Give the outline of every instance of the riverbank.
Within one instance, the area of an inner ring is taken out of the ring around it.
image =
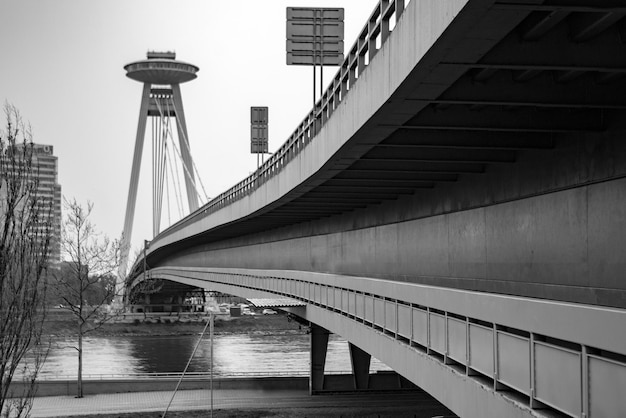
[[[143,336],[194,335],[202,332],[205,325],[204,321],[196,318],[192,320],[186,318],[182,321],[156,321],[146,322],[139,320],[129,323],[119,322],[103,323],[87,334],[91,337],[126,336]],[[290,321],[285,313],[278,315],[247,315],[239,317],[232,317],[228,315],[219,315],[215,316],[214,333],[266,333],[305,332],[296,321]],[[53,337],[69,337],[77,334],[76,320],[69,311],[56,311],[48,315],[44,324],[44,334]]]

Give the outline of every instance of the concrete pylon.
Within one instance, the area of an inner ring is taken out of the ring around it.
[[[369,388],[369,374],[371,359],[371,355],[353,344],[349,342],[349,350],[354,381],[355,389],[360,390]]]
[[[310,394],[313,394],[324,389],[324,372],[329,336],[330,332],[324,328],[314,324],[311,324],[311,340],[310,353],[311,359],[310,364],[311,366],[309,384]]]
[[[122,250],[119,272],[120,282],[117,286],[122,286],[121,282],[126,274],[132,231],[145,134],[148,117],[164,119],[175,117],[186,190],[189,212],[197,211],[199,204],[193,164],[190,151],[186,122],[179,84],[195,79],[198,67],[175,59],[176,55],[172,52],[148,52],[146,60],[130,63],[124,67],[129,78],[143,83],[143,87],[128,196],[124,225],[121,242]],[[163,191],[163,177],[165,170],[164,154],[162,150],[155,150],[153,145],[153,224],[153,234],[157,235],[160,231],[161,210]],[[163,126],[157,122],[154,126]],[[118,293],[122,289],[118,287]]]

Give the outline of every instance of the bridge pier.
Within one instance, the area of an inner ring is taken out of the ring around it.
[[[330,332],[324,328],[312,323],[310,327],[311,331],[310,360],[310,376],[309,387],[311,395],[324,389],[324,372],[328,343]]]
[[[352,371],[354,378],[354,383],[355,389],[359,390],[368,389],[369,387],[369,372],[371,359],[371,355],[349,342],[349,348]]]

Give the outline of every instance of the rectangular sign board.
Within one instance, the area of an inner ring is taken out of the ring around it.
[[[251,107],[251,153],[268,153],[268,107]]]
[[[302,8],[288,7],[287,12],[287,24],[286,29],[287,39],[286,48],[288,65],[339,65],[343,62],[344,14],[343,8]]]
[[[254,154],[267,154],[268,152],[268,143],[266,142],[260,143],[252,142],[251,145],[251,153]]]
[[[268,123],[268,107],[251,107],[251,124],[254,125],[264,124],[267,125]]]

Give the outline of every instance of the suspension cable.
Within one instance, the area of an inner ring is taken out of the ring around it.
[[[208,202],[208,195],[205,189],[198,170],[193,158],[190,158],[192,166],[191,168],[197,178],[200,185],[204,194],[205,202]],[[177,124],[179,123],[178,118],[178,111],[174,102],[172,101],[177,122]],[[182,135],[183,133],[183,138],[186,144],[189,145],[189,142],[185,132],[181,129]],[[200,195],[199,191],[197,187],[194,180],[194,188],[196,189],[196,193],[199,197]],[[190,178],[192,177],[186,167],[185,168]]]
[[[169,160],[170,162],[169,166],[172,176],[172,183],[174,188],[176,201],[179,212],[179,217],[183,218],[184,208],[184,202],[182,196],[182,187],[180,177],[180,170],[178,166],[178,160],[176,156],[172,156]],[[173,153],[172,149],[174,146],[168,148],[169,153]]]
[[[167,146],[167,137],[174,139],[173,138],[171,119],[169,116],[171,113],[169,107],[170,100],[164,101],[168,112],[167,124],[165,126],[165,131],[164,136],[165,140],[164,149],[164,165],[163,170],[166,170],[166,166],[168,166],[174,171],[176,175],[172,175],[172,180],[175,192],[177,198],[176,202],[179,210],[179,216],[183,218],[183,208],[181,192],[182,188],[180,184],[180,179],[178,175],[178,169],[176,165],[176,160],[175,156],[169,159],[169,165],[167,157],[169,150]],[[160,104],[157,104],[158,109],[160,114],[164,114]],[[171,140],[170,142],[175,148],[175,141]],[[174,162],[174,169],[172,166],[172,159]]]
[[[166,206],[168,222],[168,226],[172,225],[171,218],[170,201],[169,192],[168,175],[166,169],[165,174],[165,192],[167,205]]]

